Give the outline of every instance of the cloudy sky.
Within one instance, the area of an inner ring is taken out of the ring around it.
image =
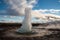
[[[40,14],[55,14],[55,15],[59,15],[60,16],[60,0],[34,0],[29,3],[32,3],[35,2],[37,4],[33,5],[32,11],[33,10],[34,15],[36,15],[35,12],[37,13],[37,16],[38,14],[40,15]],[[5,11],[8,10],[10,8],[8,7],[9,5],[5,2],[6,0],[0,0],[0,15],[8,15],[8,13]],[[12,14],[14,12],[10,13],[9,15]],[[16,9],[19,10],[19,8]],[[31,6],[31,4],[29,4]],[[16,16],[17,14],[15,14]],[[17,0],[15,1],[16,2]],[[15,13],[17,13],[15,12]],[[7,1],[8,2],[8,1]],[[13,5],[14,5],[14,4]],[[14,15],[14,14],[13,14]]]

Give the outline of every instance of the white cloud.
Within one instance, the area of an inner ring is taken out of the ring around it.
[[[60,1],[60,0],[58,1],[59,3]]]
[[[29,2],[28,2],[25,0],[6,0],[9,5],[8,9],[6,11],[8,12],[5,14],[12,15],[24,15],[25,11],[25,8],[29,6],[29,7],[33,8],[34,6],[34,4],[38,3],[36,1],[38,0],[29,0]],[[37,10],[32,10],[31,9],[32,13],[31,12],[32,16],[40,18],[45,18],[46,15],[55,14],[58,14],[60,11],[60,10],[52,9],[41,9]],[[4,12],[0,11],[0,13],[6,13]],[[49,14],[47,14],[48,11]],[[46,13],[46,14],[45,15],[45,13]],[[57,15],[55,15],[55,16],[56,16]]]
[[[60,18],[60,16],[52,14],[45,14],[45,16],[48,16]]]
[[[60,18],[60,16],[54,14],[56,14],[60,12],[60,10],[52,9],[41,9],[39,10],[33,10],[32,15],[38,18],[48,19],[46,17],[46,16],[57,17],[55,18]],[[47,14],[47,12],[48,12],[48,13]]]
[[[32,16],[40,18],[44,18],[45,14],[44,16],[42,13],[41,14],[39,10],[33,10],[31,14],[32,14]]]
[[[52,9],[41,9],[37,11],[40,11],[40,13],[47,13],[47,12],[52,14],[56,14],[60,12],[60,10]]]

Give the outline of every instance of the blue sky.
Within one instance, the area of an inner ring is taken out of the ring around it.
[[[49,9],[60,10],[60,0],[38,0],[37,3],[33,9],[34,10],[38,10],[42,9],[44,11],[46,9],[51,10]],[[0,13],[2,9],[3,10],[6,10],[8,6],[4,1],[5,0],[0,0]],[[56,14],[60,15],[60,11]]]
[[[55,14],[55,15],[59,15],[60,16],[60,0],[37,0],[37,4],[36,5],[34,5],[33,10],[35,10],[36,12],[34,12],[36,16],[38,15],[38,16],[43,16],[43,15],[41,15],[41,14]],[[0,0],[0,17],[3,14],[4,16],[5,14],[8,15],[8,13],[5,13],[5,10],[8,8],[8,5],[5,3],[5,0]],[[11,11],[9,11],[10,14],[9,15],[10,15],[11,13],[10,13]],[[40,14],[40,13],[42,13]]]
[[[0,0],[0,10],[5,10],[7,7],[6,2],[5,4],[4,0]]]
[[[35,9],[60,9],[60,0],[38,0],[38,2],[34,8]],[[0,0],[0,10],[8,8],[7,7],[7,6],[4,2],[4,0]]]
[[[60,0],[38,0],[38,2],[34,8],[35,9],[60,9]]]

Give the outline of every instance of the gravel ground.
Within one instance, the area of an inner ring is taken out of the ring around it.
[[[40,25],[37,27],[33,27],[33,31],[34,29],[37,33],[38,34],[26,35],[17,34],[15,33],[16,31],[15,30],[21,26],[17,25],[19,26],[10,26],[12,25],[8,26],[8,24],[5,28],[5,26],[3,27],[7,30],[5,31],[4,29],[2,33],[2,31],[0,31],[0,40],[60,40],[60,22],[58,23],[51,23],[48,25],[46,25],[42,26],[44,25]],[[2,30],[2,29],[1,28],[1,30]]]

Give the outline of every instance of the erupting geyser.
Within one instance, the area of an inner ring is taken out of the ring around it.
[[[22,24],[21,28],[17,29],[17,32],[21,33],[25,33],[30,32],[32,31],[31,18],[31,13],[33,6],[34,3],[35,5],[36,0],[8,0],[10,1],[7,0],[9,5],[12,7],[9,7],[13,10],[17,11],[18,13],[16,14],[21,14],[19,15],[24,14],[25,14],[25,17],[22,23]]]
[[[24,33],[33,31],[32,30],[31,19],[31,11],[32,9],[28,7],[26,8],[25,9],[25,17],[22,24],[22,27],[17,30],[17,32]]]

